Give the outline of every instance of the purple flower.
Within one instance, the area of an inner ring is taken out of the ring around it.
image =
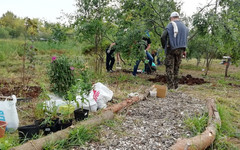
[[[52,57],[52,62],[56,60],[57,57],[55,56]]]
[[[71,66],[70,69],[72,70],[76,69],[75,68]]]

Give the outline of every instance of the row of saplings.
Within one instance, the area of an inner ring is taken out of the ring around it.
[[[22,126],[18,128],[19,137],[20,143],[23,143],[29,141],[27,140],[35,139],[39,137],[39,135],[47,135],[54,132],[65,129],[70,126],[72,125],[74,119],[76,120],[74,121],[79,121],[83,120],[88,117],[89,112],[90,111],[82,108],[79,108],[75,110],[74,111],[75,107],[71,105],[67,105],[58,108],[56,105],[52,105],[52,107],[47,107],[45,103],[38,103],[35,112],[35,114],[38,119],[34,121],[34,124],[25,126]]]

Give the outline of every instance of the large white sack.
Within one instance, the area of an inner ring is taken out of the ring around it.
[[[81,96],[79,95],[76,96],[76,101],[78,102],[72,101],[69,103],[74,106],[76,110],[79,103],[79,108],[80,108],[84,107],[82,108],[95,112],[97,109],[97,104],[93,98],[93,92],[92,90],[88,96],[85,95],[84,97],[89,100],[87,101],[86,101],[83,103],[82,104]],[[64,99],[55,95],[49,95],[50,99],[49,101],[45,101],[46,107],[47,105],[48,110],[51,110],[52,107],[55,106],[58,108],[61,106],[68,105],[68,101],[62,100]]]
[[[87,96],[83,96],[88,100],[84,100],[84,101],[83,103],[81,99],[83,98],[79,95],[77,96],[76,99],[77,100],[78,104],[76,103],[75,104],[77,110],[77,105],[80,104],[79,105],[78,109],[79,108],[83,108],[87,110],[89,110],[93,112],[96,112],[98,107],[97,103],[96,102],[93,97],[93,90],[91,90],[90,94]]]
[[[45,104],[48,111],[51,111],[53,107],[57,107],[57,111],[59,107],[65,105],[67,105],[67,101],[64,101],[63,98],[59,97],[55,95],[49,95],[50,99],[51,100],[45,101]]]
[[[113,96],[113,92],[107,87],[101,83],[99,82],[93,85],[94,86],[93,95],[94,100],[96,101],[99,109],[106,108],[107,106],[107,102],[111,100]]]
[[[7,131],[14,131],[18,128],[19,124],[19,120],[17,111],[16,107],[17,99],[15,95],[12,95],[13,100],[10,100],[0,101],[0,106],[1,118],[0,116],[1,120],[8,122],[7,123]]]

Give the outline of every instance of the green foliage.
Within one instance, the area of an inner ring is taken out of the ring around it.
[[[214,143],[210,148],[210,149],[214,149],[229,150],[229,149],[233,150],[237,150],[238,148],[233,145],[233,144],[228,141],[227,137],[232,137],[236,134],[233,134],[237,131],[236,130],[232,123],[233,121],[232,115],[230,114],[229,110],[226,106],[219,104],[217,105],[217,109],[219,113],[221,120],[221,128],[219,125],[217,129],[217,134],[216,139]]]
[[[11,148],[19,145],[18,138],[18,136],[12,136],[10,133],[6,132],[4,137],[2,138],[0,138],[0,149],[3,150],[7,150]]]
[[[229,110],[226,106],[219,104],[217,105],[217,109],[219,113],[221,120],[221,126],[222,127],[218,128],[218,136],[227,136],[232,137],[236,131],[236,129],[233,125],[233,123],[232,125],[233,120],[232,116]]]
[[[69,100],[74,100],[77,104],[78,109],[79,107],[79,105],[77,101],[76,100],[76,95],[80,95],[81,97],[81,102],[84,103],[88,102],[88,99],[86,99],[86,96],[89,95],[89,94],[92,89],[91,75],[88,69],[87,63],[83,63],[83,61],[77,60],[75,62],[76,67],[78,70],[78,78],[76,82],[76,84],[72,85],[72,86],[68,92],[68,96]]]
[[[4,61],[6,58],[5,53],[2,51],[0,51],[0,62]]]
[[[39,102],[38,104],[37,102],[34,112],[34,116],[35,114],[36,119],[40,119],[44,118],[46,110],[46,107],[44,103],[43,102]]]
[[[5,29],[7,28],[0,28],[0,38],[9,38],[10,37],[9,34],[8,30]]]
[[[203,55],[204,55],[206,59],[210,59],[218,57],[222,57],[223,55],[232,56],[232,63],[238,65],[240,58],[240,54],[238,50],[240,41],[239,40],[240,34],[239,30],[239,26],[240,20],[235,18],[239,18],[239,10],[240,8],[239,1],[235,0],[225,1],[220,1],[216,0],[213,5],[208,5],[204,7],[201,11],[193,16],[193,25],[194,27],[193,32],[198,33],[193,40],[189,42],[190,55],[198,59]]]
[[[169,20],[170,13],[174,11],[179,11],[179,5],[175,2],[171,0],[170,1],[156,0],[151,1],[145,0],[120,0],[121,6],[117,12],[117,19],[113,20],[118,26],[117,32],[115,36],[117,45],[117,51],[121,52],[121,54],[124,58],[129,59],[133,62],[137,59],[143,59],[145,55],[142,49],[142,40],[141,42],[142,37],[146,36],[146,30],[148,30],[151,36],[151,40],[152,42],[151,47],[156,50],[160,47],[160,40],[161,33],[165,28]]]
[[[73,85],[77,82],[76,81],[74,74],[74,68],[71,64],[68,58],[64,56],[57,57],[53,56],[55,57],[52,57],[52,61],[48,69],[48,74],[50,81],[51,87],[51,91],[60,96],[66,96],[67,94],[67,92],[71,87]]]
[[[66,31],[67,33],[67,28],[63,26],[59,25],[61,24],[57,24],[53,26],[52,29],[52,39],[49,41],[56,42],[65,42],[67,40],[67,36]]]
[[[206,112],[204,115],[200,116],[196,116],[192,118],[189,118],[184,121],[187,127],[193,134],[193,136],[197,135],[203,132],[205,129],[207,125],[208,120],[208,116]]]
[[[85,145],[86,142],[94,141],[98,141],[99,139],[99,128],[95,127],[90,127],[80,126],[80,127],[71,131],[68,139],[64,140],[61,140],[54,143],[49,143],[42,149],[46,150],[63,149],[68,149],[72,147],[73,146],[81,146]]]

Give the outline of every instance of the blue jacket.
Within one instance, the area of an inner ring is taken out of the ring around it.
[[[173,27],[172,23],[169,23],[166,28],[161,38],[162,47],[166,50],[172,50],[180,48],[186,49],[187,45],[187,38],[189,30],[187,28],[181,21],[177,20],[178,21],[174,21],[177,25],[178,29],[178,33],[175,39],[174,34]]]

